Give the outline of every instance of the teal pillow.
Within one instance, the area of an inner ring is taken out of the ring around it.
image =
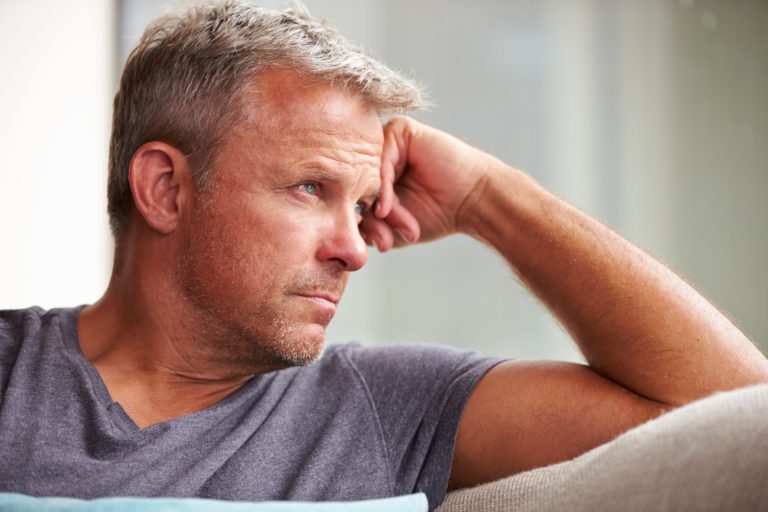
[[[333,512],[425,512],[429,509],[426,496],[422,493],[389,498],[359,501],[337,502],[275,502],[246,502],[184,498],[104,498],[89,500],[55,497],[35,497],[11,493],[0,493],[0,512],[11,511],[73,512],[132,512],[136,511],[149,512]]]

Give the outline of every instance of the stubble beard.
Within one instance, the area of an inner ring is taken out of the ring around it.
[[[303,332],[306,327],[292,320],[285,309],[273,304],[260,304],[250,308],[241,303],[227,307],[209,300],[207,295],[193,285],[186,287],[186,297],[199,313],[199,317],[190,319],[190,323],[198,325],[194,335],[195,345],[203,351],[212,363],[241,369],[243,373],[270,371],[295,366],[303,366],[313,363],[321,357],[325,347],[325,332],[320,335]]]
[[[245,248],[229,243],[236,235],[229,225],[218,220],[210,229],[207,223],[217,215],[213,204],[203,201],[199,212],[201,216],[198,227],[186,241],[176,272],[182,302],[191,306],[190,313],[184,320],[183,332],[191,339],[200,356],[223,367],[232,367],[233,371],[256,372],[310,364],[321,357],[325,347],[325,327],[331,318],[320,318],[317,325],[306,324],[307,318],[294,318],[289,303],[296,298],[295,294],[320,290],[341,295],[346,283],[345,272],[334,268],[299,269],[284,282],[280,282],[275,274],[259,272],[262,258]],[[260,286],[247,286],[248,276],[262,275]]]
[[[318,335],[300,331],[309,328],[305,325],[296,323],[289,318],[285,308],[278,308],[272,312],[272,335],[270,346],[270,354],[276,358],[275,362],[290,366],[297,366],[311,364],[320,358],[325,348],[325,328],[333,317],[319,319],[315,325],[318,329],[322,324],[322,332],[318,341]],[[282,291],[282,296],[290,297],[299,292],[310,292],[318,290],[330,291],[340,297],[343,293],[346,283],[343,272],[328,270],[323,274],[317,272],[301,271],[292,277],[288,285]]]
[[[235,372],[255,373],[311,364],[321,357],[325,348],[325,325],[319,334],[320,325],[311,326],[297,322],[284,302],[292,297],[292,292],[322,288],[336,289],[340,294],[344,287],[342,276],[320,276],[301,271],[291,278],[288,284],[281,287],[273,277],[261,285],[265,292],[279,290],[281,299],[271,299],[267,297],[250,297],[238,300],[236,293],[221,281],[199,275],[201,261],[196,261],[195,252],[188,252],[179,266],[177,275],[184,295],[182,300],[192,305],[195,313],[186,319],[184,329],[192,338],[194,345],[208,361],[220,366],[231,367]],[[238,283],[230,283],[230,287],[237,287]]]

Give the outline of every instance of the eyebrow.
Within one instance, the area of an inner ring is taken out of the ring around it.
[[[311,167],[302,170],[302,175],[307,177],[311,179],[316,179],[321,181],[334,182],[334,183],[342,181],[342,178],[337,175],[316,167]]]
[[[304,170],[304,175],[309,179],[317,179],[315,180],[334,183],[338,183],[342,181],[342,178],[338,175],[316,167],[311,167]],[[381,195],[381,189],[380,184],[376,186],[368,189],[363,193],[362,197],[368,198],[372,198],[374,201],[379,199]]]

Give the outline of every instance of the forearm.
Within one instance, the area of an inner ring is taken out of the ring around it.
[[[721,313],[686,283],[663,265],[607,228],[546,191],[527,176],[500,163],[487,180],[468,199],[462,211],[461,230],[487,242],[504,256],[524,283],[540,298],[572,335],[590,364],[595,370],[641,395],[668,404],[679,405],[714,392],[768,380],[768,362],[746,337]]]

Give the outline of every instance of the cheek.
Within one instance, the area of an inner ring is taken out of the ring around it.
[[[312,230],[308,229],[309,220],[297,215],[277,214],[274,208],[261,208],[257,212],[253,206],[231,202],[223,209],[210,209],[196,218],[192,230],[195,235],[188,253],[198,261],[195,270],[207,274],[213,279],[218,279],[221,286],[239,283],[239,287],[259,286],[268,287],[268,282],[280,281],[280,276],[291,276],[301,269],[310,266],[315,253]]]

